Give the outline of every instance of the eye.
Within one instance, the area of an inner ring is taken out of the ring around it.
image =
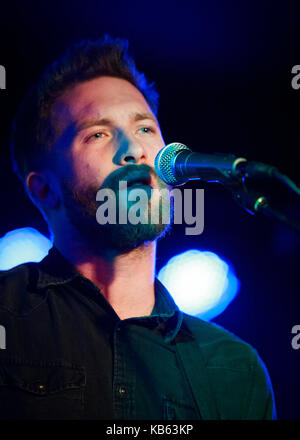
[[[142,132],[147,134],[149,133],[153,133],[156,131],[151,127],[142,127],[138,130],[141,131],[142,131]]]
[[[99,139],[104,137],[106,135],[102,132],[97,132],[93,134],[88,136],[86,139],[86,142],[96,139]]]
[[[99,138],[104,136],[104,133],[102,132],[98,132],[89,137],[91,138],[95,137],[93,138]]]

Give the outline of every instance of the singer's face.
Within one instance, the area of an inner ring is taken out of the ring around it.
[[[165,144],[156,118],[142,94],[129,82],[122,79],[110,77],[101,77],[78,84],[64,93],[55,103],[52,113],[52,122],[59,134],[55,145],[56,162],[56,173],[60,180],[66,213],[70,221],[77,229],[86,228],[93,235],[97,234],[97,230],[100,226],[96,221],[96,210],[98,205],[95,200],[97,191],[102,188],[112,188],[117,191],[119,180],[130,180],[130,172],[138,170],[146,172],[151,176],[150,184],[153,188],[160,189],[168,187],[158,178],[154,170],[154,161],[157,154]],[[153,237],[149,241],[162,233],[166,226],[156,225],[152,233]],[[137,233],[138,229],[136,225],[133,234]],[[137,242],[146,240],[136,238]],[[115,231],[108,231],[114,236]]]

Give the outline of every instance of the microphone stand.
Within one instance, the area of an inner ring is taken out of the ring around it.
[[[251,214],[260,213],[276,219],[295,231],[300,233],[300,222],[291,219],[281,212],[271,207],[266,197],[258,192],[248,190],[245,183],[245,179],[260,179],[271,178],[275,179],[283,184],[296,194],[300,196],[300,188],[287,176],[283,174],[275,167],[260,162],[248,161],[244,158],[221,153],[216,153],[212,155],[201,154],[199,157],[183,144],[177,143],[173,143],[164,147],[157,155],[155,161],[155,168],[159,177],[166,183],[176,186],[184,184],[189,180],[202,180],[206,182],[217,182],[222,184],[231,191],[234,199],[241,207]]]
[[[218,181],[223,184],[226,188],[230,190],[234,200],[245,210],[249,213],[253,215],[257,213],[260,213],[273,218],[284,224],[300,234],[300,223],[286,216],[286,215],[270,206],[267,197],[255,191],[249,191],[245,184],[244,177],[239,178],[233,175],[229,172],[219,170],[222,176]]]

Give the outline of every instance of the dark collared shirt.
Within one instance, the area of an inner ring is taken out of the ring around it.
[[[8,417],[50,418],[127,419],[157,419],[170,418],[168,413],[176,408],[177,416],[189,419],[197,415],[182,371],[179,367],[173,342],[181,330],[182,314],[164,287],[156,279],[155,286],[155,306],[150,316],[121,320],[96,286],[89,280],[80,275],[54,247],[39,265],[31,264],[26,282],[24,304],[15,304],[14,292],[10,291],[11,316],[0,323],[6,327],[6,350],[1,352],[2,358],[8,361],[6,374],[15,376],[13,380],[29,393],[7,390],[7,400],[4,411]]]
[[[0,419],[154,419],[158,420],[201,419],[270,419],[276,417],[272,387],[266,368],[256,352],[251,346],[222,328],[182,313],[159,281],[155,280],[155,306],[150,316],[120,320],[100,291],[92,282],[79,274],[75,269],[55,248],[41,263],[27,263],[0,274]]]

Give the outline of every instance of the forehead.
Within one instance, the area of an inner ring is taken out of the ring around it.
[[[104,76],[77,84],[57,99],[52,108],[52,120],[56,126],[62,128],[71,123],[79,122],[83,118],[87,116],[108,117],[112,117],[115,115],[120,115],[124,112],[145,111],[152,112],[147,102],[142,94],[137,88],[127,81],[123,79]]]

